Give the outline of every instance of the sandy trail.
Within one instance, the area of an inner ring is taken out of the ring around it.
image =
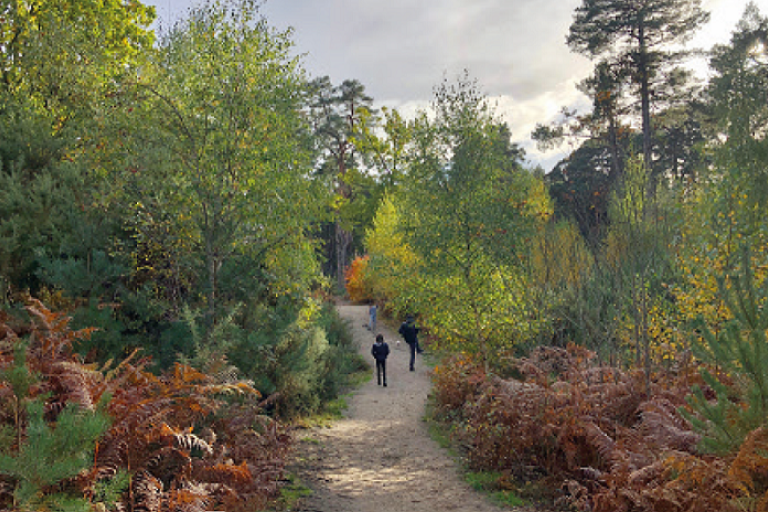
[[[312,488],[314,494],[302,502],[296,512],[398,512],[441,511],[496,512],[502,510],[474,491],[461,480],[454,462],[429,436],[423,417],[430,385],[427,371],[418,355],[414,373],[408,370],[408,351],[404,341],[397,348],[396,341],[399,337],[380,322],[378,330],[390,345],[391,353],[387,362],[388,387],[377,386],[375,377],[357,390],[349,400],[349,408],[344,417],[329,428],[318,427],[298,434],[295,468],[303,482]],[[342,317],[350,321],[355,341],[361,352],[371,363],[370,348],[375,336],[363,326],[367,323],[367,307],[342,305],[338,308]]]

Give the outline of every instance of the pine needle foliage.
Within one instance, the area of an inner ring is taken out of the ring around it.
[[[90,466],[96,440],[108,429],[109,417],[102,411],[86,411],[75,405],[66,407],[58,414],[54,425],[45,419],[45,405],[42,399],[29,401],[26,405],[26,428],[24,441],[16,453],[0,453],[0,473],[10,477],[17,482],[13,497],[16,506],[23,510],[37,510],[46,500],[46,495],[57,483],[73,478]]]
[[[689,400],[693,413],[686,413],[687,417],[703,436],[701,447],[703,451],[719,454],[731,454],[736,452],[750,433],[768,423],[768,324],[768,279],[758,287],[753,274],[749,248],[743,247],[741,253],[740,271],[719,279],[720,294],[733,318],[724,327],[720,332],[715,333],[701,321],[700,326],[701,342],[696,348],[698,357],[712,366],[701,369],[706,387],[697,387]]]

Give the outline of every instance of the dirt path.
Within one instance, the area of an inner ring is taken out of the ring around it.
[[[461,480],[454,462],[429,436],[423,418],[430,384],[426,369],[418,355],[415,372],[408,371],[408,352],[403,341],[398,348],[396,341],[399,337],[380,323],[379,329],[392,349],[387,362],[388,387],[378,386],[375,378],[363,385],[349,400],[349,408],[344,418],[329,428],[313,428],[298,441],[297,452],[299,477],[315,492],[302,503],[297,512],[400,512],[439,511],[498,512],[502,509],[490,503]],[[342,306],[338,307],[341,316],[351,322],[354,338],[364,356],[371,361],[370,350],[374,335],[363,326],[367,323],[367,306]]]

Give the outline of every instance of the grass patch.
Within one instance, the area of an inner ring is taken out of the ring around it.
[[[495,472],[465,472],[464,477],[468,484],[475,490],[489,496],[493,502],[500,505],[512,507],[522,506],[526,504],[524,500],[517,495],[514,490],[505,488],[509,485],[508,480],[503,473]]]
[[[293,423],[293,427],[301,428],[330,427],[336,421],[342,418],[344,413],[348,408],[347,397],[348,399],[349,393],[324,404],[322,411],[312,415],[296,418]]]
[[[436,413],[434,397],[430,394],[427,401],[425,414],[422,420],[427,423],[428,433],[431,439],[437,442],[440,447],[448,452],[451,457],[457,461],[463,466],[463,459],[458,446],[452,438],[452,431],[455,425],[450,422],[441,420]]]
[[[342,418],[349,405],[346,399],[351,395],[347,394],[339,397],[327,403],[324,409],[324,415],[329,417],[334,420]]]
[[[373,378],[373,366],[359,354],[355,354],[354,358],[355,358],[358,369],[348,376],[348,386],[354,389],[361,386]]]
[[[487,491],[495,489],[498,485],[498,482],[501,475],[496,472],[467,472],[465,475],[465,479],[474,490],[479,491]]]
[[[286,483],[280,488],[280,496],[275,504],[270,510],[272,512],[288,512],[297,509],[300,505],[302,499],[311,495],[312,491],[293,474],[288,474],[286,477]]]
[[[510,507],[518,507],[526,505],[526,503],[523,499],[516,495],[514,491],[497,491],[491,493],[490,498],[496,503],[503,506]]]
[[[456,458],[458,457],[450,437],[450,432],[447,426],[438,422],[431,420],[428,414],[424,419],[427,423],[429,437],[437,442],[440,447],[448,451],[451,457]]]

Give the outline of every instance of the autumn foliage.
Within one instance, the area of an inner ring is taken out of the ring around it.
[[[369,260],[369,256],[360,256],[355,258],[346,270],[345,275],[346,290],[349,297],[353,302],[361,302],[371,298],[371,294],[370,287],[367,281],[366,271],[368,267]]]
[[[497,472],[516,482],[539,482],[549,493],[547,497],[566,509],[597,512],[766,510],[768,503],[768,435],[763,427],[752,432],[736,456],[718,457],[699,452],[700,437],[680,413],[691,386],[702,379],[683,367],[675,373],[658,374],[647,384],[644,374],[601,365],[590,351],[572,345],[568,349],[541,347],[533,351],[529,357],[511,360],[509,371],[517,378],[502,378],[489,374],[463,355],[434,370],[435,396],[438,417],[458,425],[453,430],[456,439],[467,448],[467,458],[472,468]],[[518,491],[525,495],[524,483]]]
[[[79,510],[185,511],[262,509],[275,495],[289,444],[287,435],[276,422],[260,413],[258,392],[245,382],[214,378],[179,364],[163,375],[154,375],[145,369],[146,361],[130,357],[115,366],[100,367],[84,364],[72,350],[72,341],[91,335],[89,330],[74,331],[69,328],[69,317],[49,310],[38,301],[30,300],[26,307],[30,321],[21,321],[3,313],[0,317],[0,423],[6,441],[0,452],[0,509],[37,510],[74,500],[82,504]],[[59,456],[51,464],[63,462],[77,454],[70,449],[57,454],[36,454],[29,442],[41,429],[48,438],[60,438],[67,434],[60,420],[68,410],[78,410],[84,419],[101,411],[108,419],[95,442],[78,450],[90,453],[87,465],[69,472],[67,477],[40,485],[44,478],[16,469],[31,465],[22,459]],[[32,404],[42,404],[44,425],[36,424]]]

